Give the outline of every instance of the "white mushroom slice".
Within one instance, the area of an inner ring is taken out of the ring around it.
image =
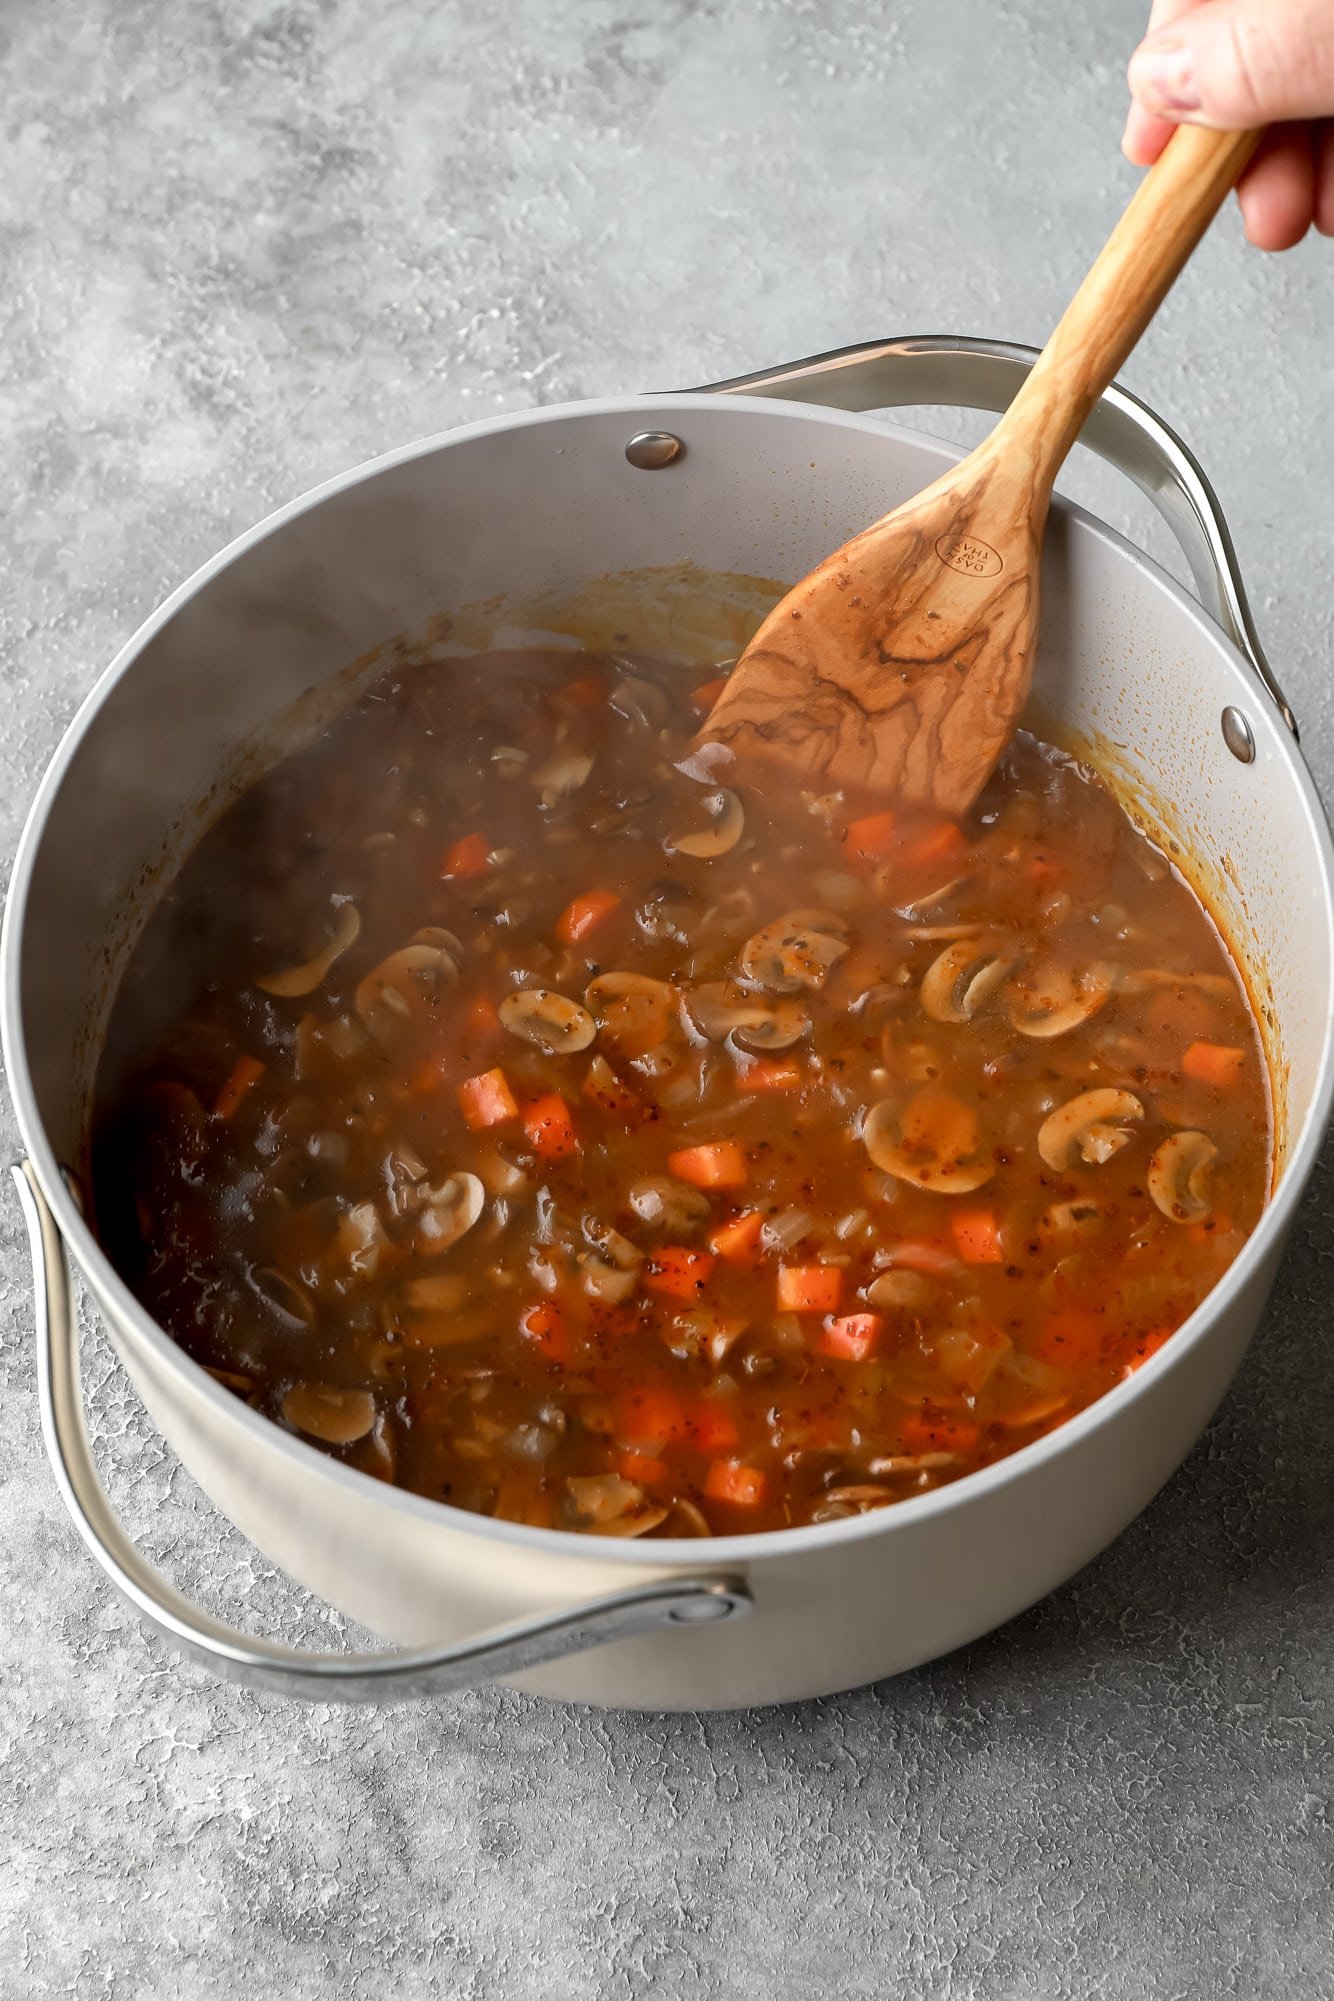
[[[1045,1164],[1056,1172],[1064,1172],[1073,1165],[1076,1153],[1088,1164],[1102,1164],[1129,1141],[1130,1136],[1118,1122],[1137,1121],[1145,1117],[1142,1102],[1129,1092],[1103,1087],[1080,1094],[1050,1114],[1038,1129],[1038,1150]]]
[[[614,686],[608,697],[608,706],[627,720],[646,730],[655,731],[663,727],[667,717],[667,702],[663,691],[653,683],[642,677],[629,675]]]
[[[931,1192],[952,1195],[972,1192],[986,1183],[994,1173],[994,1162],[976,1159],[978,1137],[975,1117],[964,1101],[939,1085],[928,1085],[914,1095],[899,1117],[887,1101],[873,1106],[865,1118],[862,1137],[873,1163],[887,1174]]]
[[[897,914],[909,922],[918,921],[928,916],[957,891],[964,887],[971,878],[966,874],[960,874],[944,882],[934,889],[916,898],[912,902],[897,906]]]
[[[629,1204],[640,1220],[674,1236],[684,1235],[706,1221],[712,1213],[710,1202],[702,1192],[669,1176],[650,1176],[634,1181],[627,1192]]]
[[[937,1294],[931,1280],[919,1273],[905,1269],[892,1269],[879,1275],[866,1286],[864,1295],[868,1304],[882,1310],[896,1310],[908,1312],[920,1312],[930,1307]]]
[[[641,1536],[666,1519],[668,1509],[648,1502],[641,1488],[615,1474],[566,1478],[566,1493],[578,1527],[590,1532],[625,1537]]]
[[[437,944],[411,943],[389,956],[363,978],[355,990],[354,1003],[359,1018],[380,1041],[393,1034],[395,1023],[409,1016],[416,1008],[432,1005],[443,990],[458,978],[459,963],[450,952]]]
[[[823,911],[793,911],[764,927],[747,941],[738,958],[743,977],[752,984],[779,993],[821,989],[832,966],[848,952],[845,921],[834,913]]]
[[[465,955],[464,947],[455,933],[442,927],[423,927],[412,934],[409,944],[426,946],[436,949],[452,961],[456,969],[461,969]]]
[[[416,1226],[416,1241],[423,1253],[439,1253],[448,1249],[474,1226],[482,1214],[486,1198],[483,1184],[476,1174],[460,1172],[448,1176],[438,1187],[425,1186],[421,1191],[423,1204]]]
[[[709,795],[703,803],[710,824],[703,830],[671,839],[668,843],[668,850],[694,858],[711,859],[729,852],[735,847],[744,830],[745,816],[742,801],[734,791],[724,788]]]
[[[584,784],[592,771],[594,758],[586,753],[571,750],[561,752],[531,774],[531,781],[542,794],[545,802],[549,803],[578,789]]]
[[[670,985],[645,975],[626,972],[610,972],[597,976],[586,989],[585,1002],[600,1030],[631,1053],[642,1053],[660,1044],[668,1037],[676,1017],[677,995]]]
[[[979,940],[959,939],[938,955],[922,978],[920,990],[922,1005],[929,1017],[942,1022],[962,1023],[971,1021],[1013,970],[1015,959]]]
[[[591,1216],[584,1219],[583,1226],[585,1236],[604,1259],[621,1271],[634,1271],[643,1260],[643,1254],[633,1242],[614,1228]]]
[[[1039,1221],[1039,1232],[1041,1236],[1060,1242],[1088,1237],[1094,1234],[1101,1225],[1103,1212],[1097,1204],[1086,1199],[1054,1204],[1044,1211]]]
[[[888,1489],[868,1483],[863,1483],[831,1489],[811,1512],[812,1523],[822,1523],[872,1511],[890,1505],[896,1497]]]
[[[603,1305],[620,1305],[634,1292],[638,1284],[638,1273],[634,1270],[623,1270],[597,1256],[587,1255],[579,1260],[584,1292]]]
[[[1204,1132],[1186,1130],[1173,1133],[1153,1152],[1147,1172],[1147,1187],[1154,1204],[1167,1219],[1182,1224],[1199,1222],[1209,1214],[1211,1204],[1206,1191],[1209,1171],[1218,1156],[1218,1148]]]
[[[340,1389],[299,1382],[284,1394],[281,1407],[283,1417],[289,1424],[326,1444],[345,1447],[369,1434],[375,1422],[376,1406],[372,1392],[362,1389]]]
[[[1020,1033],[1033,1039],[1053,1039],[1086,1024],[1106,1003],[1117,985],[1118,969],[1109,963],[1097,962],[1076,976],[1065,969],[1047,969],[1030,976],[1021,976],[1011,983],[1007,1012],[1010,1023]]]
[[[790,998],[766,1001],[729,983],[717,982],[702,985],[685,995],[685,1008],[694,1025],[709,1041],[723,1041],[731,1037],[743,1048],[757,1052],[775,1052],[791,1046],[807,1031],[808,1019],[800,1004]]]
[[[354,904],[347,903],[341,909],[334,935],[322,951],[302,964],[277,973],[254,976],[253,984],[275,997],[294,998],[308,995],[320,986],[336,959],[354,944],[361,930],[360,916]]]
[[[597,1032],[595,1022],[585,1008],[560,993],[543,988],[532,988],[508,995],[498,1006],[499,1019],[508,1032],[551,1055],[576,1053],[588,1047]]]

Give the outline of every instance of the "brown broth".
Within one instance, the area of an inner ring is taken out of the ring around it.
[[[836,1519],[960,1478],[1062,1423],[1151,1355],[1211,1289],[1259,1218],[1268,1186],[1270,1128],[1260,1042],[1220,936],[1187,886],[1091,773],[1063,754],[1021,735],[966,824],[770,779],[710,808],[727,773],[688,763],[701,678],[669,663],[564,652],[498,654],[387,673],[347,715],[249,791],[208,833],[151,919],[118,995],[98,1081],[93,1154],[96,1218],[109,1252],[151,1314],[241,1397],[365,1471],[469,1510],[612,1535],[726,1533]],[[263,987],[356,928],[355,939],[297,995]],[[1061,1132],[1060,1107],[1089,1091],[1117,1093]],[[696,856],[676,844],[714,827],[723,853]]]

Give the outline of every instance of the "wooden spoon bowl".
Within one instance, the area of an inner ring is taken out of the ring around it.
[[[838,549],[774,607],[748,646],[700,733],[700,741],[728,744],[738,761],[783,766],[822,787],[860,787],[958,814],[976,798],[1017,725],[1027,699],[1038,630],[1040,556],[1053,483],[1087,415],[1135,345],[1258,143],[1258,133],[1221,133],[1183,126],[1148,173],[1012,404],[986,440],[941,479]]]

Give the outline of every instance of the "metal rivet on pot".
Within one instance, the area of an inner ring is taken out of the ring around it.
[[[1224,740],[1231,754],[1240,762],[1248,764],[1254,761],[1256,754],[1255,742],[1251,726],[1245,714],[1234,706],[1229,705],[1223,709],[1221,716],[1221,727]]]
[[[682,440],[676,435],[663,431],[647,431],[634,435],[625,446],[625,456],[631,465],[640,470],[658,470],[670,465],[684,453],[685,448]]]
[[[669,1615],[670,1621],[685,1624],[716,1622],[729,1617],[735,1607],[729,1595],[690,1600],[672,1609]]]

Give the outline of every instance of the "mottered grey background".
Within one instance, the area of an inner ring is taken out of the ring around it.
[[[1071,1585],[985,1642],[902,1680],[786,1711],[696,1718],[586,1714],[495,1691],[375,1713],[294,1707],[217,1685],[170,1659],[108,1592],[63,1516],[39,1445],[28,1276],[14,1201],[0,1196],[0,1997],[140,1996],[656,1997],[1297,1997],[1334,1992],[1330,1726],[1334,1687],[1334,1379],[1328,1344],[1334,1157],[1326,1154],[1250,1361],[1205,1441],[1145,1517]],[[865,337],[944,330],[1041,341],[1135,180],[1118,155],[1123,62],[1142,25],[1138,0],[1065,8],[1035,0],[261,0],[0,0],[0,489],[7,557],[0,597],[0,841],[8,858],[42,767],[99,669],[169,588],[268,509],[351,463],[424,433],[533,402],[698,382]],[[1326,794],[1334,777],[1330,691],[1334,244],[1266,260],[1246,249],[1234,211],[1214,229],[1125,375],[1200,451],[1231,519],[1262,627]],[[254,1628],[325,1643],[341,1623],[291,1589],[207,1507],[144,1418],[98,1333],[88,1330],[88,1389],[106,1474],[131,1529],[185,1587]],[[1163,555],[1162,535],[1109,477],[1076,462],[1065,486]]]

